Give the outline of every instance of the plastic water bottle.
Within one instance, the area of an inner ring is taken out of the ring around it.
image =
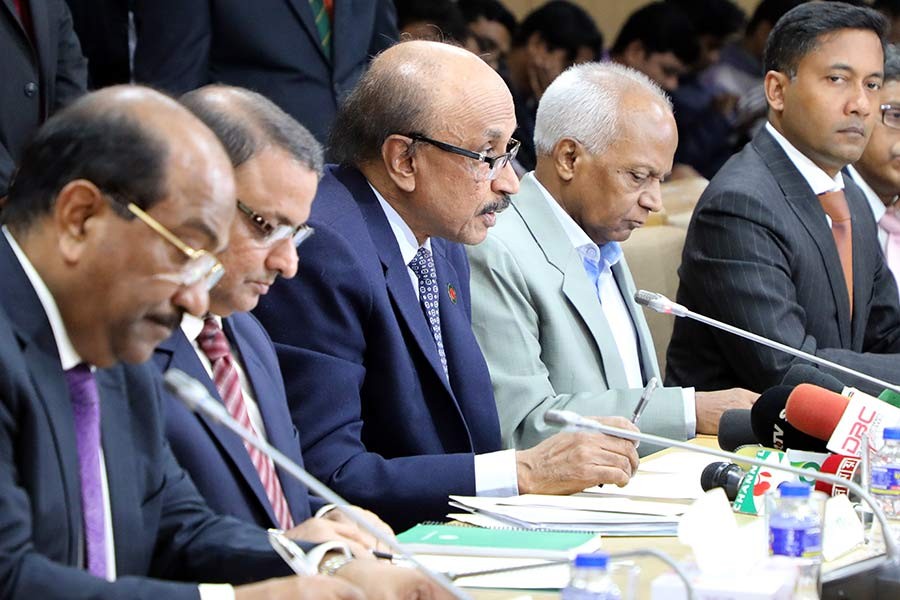
[[[603,552],[577,555],[572,565],[571,578],[567,587],[562,590],[561,600],[621,600],[621,592],[612,580],[608,572],[608,554]]]
[[[900,427],[887,427],[883,429],[884,446],[872,457],[870,491],[890,522],[894,539],[900,540],[900,489]]]
[[[795,481],[782,483],[779,489],[779,496],[775,501],[773,509],[768,517],[770,554],[789,557],[797,562],[798,570],[798,577],[793,596],[794,599],[819,599],[819,576],[822,545],[822,515],[819,508],[811,496],[811,487],[803,482]]]

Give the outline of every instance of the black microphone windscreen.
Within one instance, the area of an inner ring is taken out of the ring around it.
[[[724,450],[732,452],[740,446],[758,444],[757,437],[752,427],[751,418],[751,411],[747,409],[730,409],[723,412],[719,420],[718,429],[718,444]]]
[[[718,487],[723,488],[728,499],[732,501],[736,498],[743,478],[746,473],[736,464],[723,462],[717,462],[707,465],[702,472],[700,480],[701,487],[705,492]]]
[[[845,386],[840,380],[812,365],[804,363],[795,363],[789,368],[782,381],[782,385],[794,387],[803,383],[809,383],[829,390],[836,393],[841,393]]]
[[[762,393],[751,408],[751,425],[758,442],[764,446],[781,450],[788,449],[801,450],[817,452],[827,452],[826,442],[802,432],[788,422],[784,413],[787,400],[794,388],[790,386],[781,385],[769,389]]]

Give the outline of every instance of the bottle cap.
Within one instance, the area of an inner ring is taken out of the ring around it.
[[[883,438],[886,440],[900,440],[900,427],[885,427],[883,431]]]
[[[781,497],[793,497],[806,498],[810,496],[811,489],[809,485],[799,481],[788,481],[781,484],[778,487]]]
[[[578,554],[575,559],[574,564],[575,568],[607,568],[609,557],[608,553],[604,552],[595,552],[597,553],[585,554]]]

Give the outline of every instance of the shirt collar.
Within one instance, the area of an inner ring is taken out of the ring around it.
[[[205,317],[201,318],[189,313],[185,312],[182,317],[181,326],[182,331],[189,341],[194,342],[200,334],[204,326]],[[217,323],[221,329],[222,327],[222,317],[213,314],[209,314]]]
[[[376,189],[369,182],[369,187],[371,188],[383,211],[388,221],[392,231],[397,241],[404,262],[407,266],[412,261],[420,247],[413,232],[396,210],[392,207]],[[431,253],[431,241],[429,237],[421,247],[426,248]]]
[[[766,122],[766,128],[786,154],[816,195],[832,191],[842,190],[845,185],[840,171],[832,178],[795,147],[779,132],[775,129],[771,122]]]
[[[852,165],[848,165],[847,169],[855,183],[860,187],[868,201],[876,222],[879,222],[886,212],[886,208],[883,202],[861,175]]]
[[[535,176],[533,172],[529,172],[522,180],[529,179],[536,186],[550,206],[553,213],[559,222],[571,244],[576,248],[583,258],[595,264],[599,264],[601,260],[611,267],[621,259],[622,253],[620,245],[616,242],[608,242],[601,247],[597,245],[562,207],[557,201]]]
[[[47,317],[51,327],[63,370],[68,370],[80,364],[84,361],[75,349],[68,334],[57,304],[52,294],[33,265],[4,224],[2,231],[33,288]]]

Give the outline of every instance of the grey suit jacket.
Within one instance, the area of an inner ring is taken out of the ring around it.
[[[722,168],[705,190],[692,217],[683,253],[677,301],[693,310],[816,355],[895,383],[900,382],[900,313],[898,291],[878,246],[876,226],[864,195],[849,177],[845,177],[845,194],[852,214],[853,277],[854,303],[852,316],[836,245],[817,196],[769,132],[764,129]],[[739,386],[758,391],[778,384],[794,360],[791,356],[681,318],[676,322],[667,357],[667,382],[709,390]],[[831,374],[869,393],[881,393],[876,386],[836,371]]]
[[[593,286],[584,269],[582,259],[536,185],[526,178],[508,210],[503,213],[483,244],[467,248],[472,271],[473,328],[487,360],[494,389],[505,447],[527,448],[559,431],[542,423],[544,413],[551,409],[565,409],[592,416],[630,416],[642,390],[627,388],[625,370]],[[681,388],[658,389],[639,424],[644,431],[679,439],[688,436]],[[642,312],[631,299],[636,289],[624,258],[613,267],[613,273],[629,309],[638,338],[640,356],[645,380],[659,373],[653,343]],[[643,454],[655,450],[644,443],[639,448]]]

